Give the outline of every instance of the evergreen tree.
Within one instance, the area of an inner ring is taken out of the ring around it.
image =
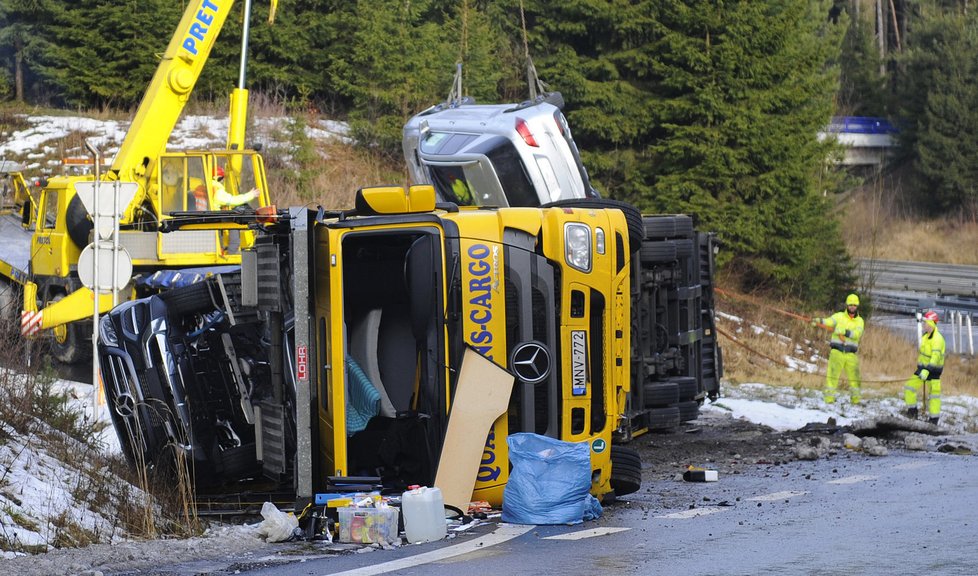
[[[446,94],[452,72],[447,64],[453,61],[453,54],[440,25],[442,19],[435,3],[430,0],[407,2],[400,0],[387,0],[372,2],[360,0],[350,18],[353,24],[351,57],[343,63],[334,61],[339,79],[338,89],[350,98],[354,106],[351,116],[354,135],[363,144],[395,154],[399,151],[402,125],[407,117],[430,104],[434,87],[442,86],[437,94]]]
[[[18,101],[24,101],[28,92],[35,84],[38,64],[50,46],[49,39],[45,37],[45,31],[49,29],[54,17],[62,8],[64,3],[52,0],[0,0],[0,55],[4,63],[4,72],[1,83],[4,87],[2,97],[11,96]]]
[[[651,45],[657,79],[657,138],[648,148],[647,174],[653,189],[645,204],[653,208],[678,210],[696,215],[704,228],[718,231],[751,284],[772,284],[780,290],[813,301],[832,296],[848,281],[848,259],[822,193],[834,185],[826,167],[831,145],[818,142],[816,135],[830,119],[838,77],[837,59],[843,26],[827,20],[829,2],[785,1],[737,2],[716,6],[716,2],[666,3],[657,16],[659,38]]]
[[[964,14],[953,13],[937,14],[929,18],[915,40],[923,43],[922,49],[915,49],[907,60],[917,80],[906,88],[905,116],[914,127],[906,135],[906,146],[912,150],[913,164],[918,177],[916,204],[926,213],[932,215],[961,211],[971,216],[978,213],[978,101],[978,27],[978,19],[973,12]]]
[[[749,286],[763,286],[815,302],[830,300],[851,280],[849,262],[823,193],[835,191],[836,177],[827,165],[833,144],[818,142],[816,135],[830,119],[838,83],[840,45],[847,21],[828,19],[832,1],[783,0],[720,2],[713,0],[609,2],[597,0],[581,0],[548,7],[545,17],[534,4],[536,46],[548,52],[540,61],[568,101],[568,114],[592,174],[604,194],[631,201],[648,211],[693,213],[700,228],[718,231],[726,249],[721,263],[735,258]]]
[[[845,115],[860,116],[886,116],[890,111],[886,91],[886,77],[880,74],[881,63],[878,50],[875,43],[873,22],[865,19],[851,19],[843,47],[841,62],[841,79],[839,93],[839,108]]]
[[[166,48],[156,31],[160,29],[174,29],[179,18],[179,7],[166,0],[149,0],[128,4],[125,8],[93,0],[81,0],[65,3],[43,35],[49,40],[48,49],[41,55],[38,71],[59,95],[63,103],[72,106],[130,106],[142,96],[158,64],[158,55]]]

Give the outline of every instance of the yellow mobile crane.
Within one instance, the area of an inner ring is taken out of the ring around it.
[[[144,278],[159,270],[240,264],[240,250],[254,240],[249,231],[218,231],[202,226],[175,234],[160,234],[159,228],[172,212],[218,209],[216,174],[225,173],[223,185],[229,194],[252,192],[251,209],[269,205],[263,158],[255,151],[244,148],[248,93],[244,86],[251,0],[244,1],[244,26],[239,84],[230,97],[230,124],[226,150],[166,151],[167,142],[234,4],[235,0],[196,0],[188,5],[109,170],[103,174],[51,177],[16,207],[0,215],[5,244],[0,250],[0,309],[5,323],[17,322],[9,303],[22,294],[24,306],[20,321],[22,334],[31,335],[53,328],[52,354],[66,364],[88,357],[95,293],[83,284],[78,273],[79,256],[91,240],[93,225],[75,186],[98,179],[104,194],[112,194],[112,182],[135,182],[139,190],[121,212],[118,242],[129,253],[135,278]],[[112,295],[99,295],[99,311],[108,311],[113,305]],[[128,284],[124,298],[136,297],[143,288],[136,282]],[[12,182],[23,182],[21,174],[11,171],[2,174]],[[278,0],[271,0],[270,23],[273,18]]]

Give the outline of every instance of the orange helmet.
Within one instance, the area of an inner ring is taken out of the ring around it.
[[[217,166],[214,172],[214,176],[217,178],[223,178],[225,175],[224,169],[219,166]]]
[[[923,316],[924,321],[930,321],[936,323],[938,322],[939,318],[938,314],[934,311],[927,311]]]

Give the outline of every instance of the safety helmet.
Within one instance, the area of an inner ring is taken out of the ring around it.
[[[218,166],[217,165],[214,172],[214,176],[217,178],[222,178],[226,175],[222,167]]]
[[[857,306],[860,304],[858,296],[854,293],[847,295],[846,302],[846,306],[854,305]]]
[[[923,316],[923,320],[930,322],[937,323],[939,319],[938,313],[932,310],[927,312]]]

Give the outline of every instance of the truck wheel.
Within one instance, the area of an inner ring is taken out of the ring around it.
[[[610,454],[612,465],[610,483],[616,497],[636,492],[641,488],[641,458],[637,451],[624,446],[612,445]]]
[[[671,262],[677,260],[677,251],[675,243],[671,241],[655,241],[653,242],[643,242],[640,251],[640,261],[644,263],[655,264]]]
[[[669,378],[669,382],[673,382],[677,385],[679,392],[678,402],[683,402],[696,399],[695,398],[699,392],[699,387],[696,378],[692,376],[682,376],[680,377]]]
[[[78,248],[83,249],[90,243],[89,237],[93,227],[93,223],[80,197],[76,195],[70,200],[65,217],[65,224],[68,235]]]
[[[679,402],[676,406],[680,413],[680,422],[686,422],[696,420],[699,415],[699,411],[700,403],[696,401],[685,401],[683,402]]]
[[[691,216],[684,214],[675,215],[676,237],[692,239],[694,236],[694,230],[692,218]]]
[[[679,387],[674,383],[664,382],[645,383],[643,387],[644,395],[644,402],[646,407],[655,407],[657,406],[666,407],[679,402]]]
[[[660,431],[678,427],[681,423],[679,407],[671,406],[673,407],[651,409],[649,412],[649,430]]]
[[[668,239],[676,236],[676,218],[673,216],[665,215],[657,216],[643,216],[643,222],[646,238],[664,239]]]
[[[600,198],[584,198],[580,199],[570,199],[560,200],[542,205],[541,208],[557,207],[607,209],[618,209],[623,212],[628,229],[629,253],[636,251],[640,247],[645,236],[645,229],[642,216],[638,209],[628,203],[612,199]]]
[[[674,241],[676,248],[676,253],[678,257],[683,257],[685,258],[692,257],[694,253],[693,241],[689,239],[679,239]]]
[[[91,322],[76,321],[53,328],[53,338],[50,345],[51,354],[59,362],[65,364],[74,364],[90,358],[92,354],[91,339]],[[62,299],[65,295],[57,295],[50,303],[56,302]]]
[[[180,316],[213,310],[215,305],[212,299],[208,281],[202,281],[193,284],[160,293],[159,298],[166,303],[168,314],[172,316]]]

